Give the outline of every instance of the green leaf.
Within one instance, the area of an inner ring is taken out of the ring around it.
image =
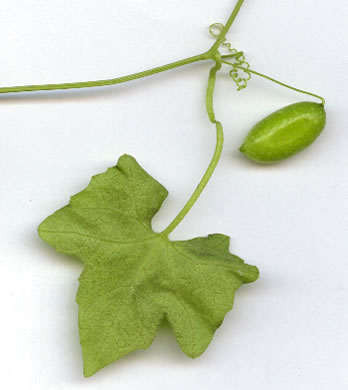
[[[152,232],[151,220],[161,206],[167,195],[166,189],[143,170],[132,156],[124,155],[119,160],[117,166],[109,169],[104,173],[93,177],[87,188],[71,198],[70,203],[47,218],[39,227],[39,236],[61,253],[78,257],[85,265],[78,292],[80,341],[82,346],[85,376],[89,376],[133,350],[148,348],[153,340],[160,322],[166,317],[174,332],[177,340],[184,353],[193,358],[202,354],[209,344],[216,329],[220,326],[226,313],[232,308],[235,290],[244,283],[256,281],[258,274],[257,268],[246,264],[238,257],[229,253],[229,237],[221,234],[215,234],[186,241],[171,241],[163,234]]]

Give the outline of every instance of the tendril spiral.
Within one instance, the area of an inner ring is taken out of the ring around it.
[[[243,52],[238,51],[237,49],[233,48],[231,43],[226,41],[226,38],[221,44],[221,46],[227,49],[228,53],[231,57],[232,62],[222,61],[232,66],[232,70],[229,72],[230,76],[236,84],[238,91],[247,87],[247,83],[251,77],[251,73],[249,70],[250,65],[246,60]],[[214,38],[218,38],[221,34],[225,26],[221,23],[215,23],[209,26],[209,31]]]

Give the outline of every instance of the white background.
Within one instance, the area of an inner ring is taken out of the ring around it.
[[[172,239],[186,239],[219,231],[231,236],[231,250],[259,268],[262,274],[256,283],[244,286],[237,292],[234,310],[227,315],[207,351],[197,360],[188,359],[180,350],[170,329],[164,325],[149,350],[135,352],[86,379],[82,376],[82,362],[77,329],[77,305],[74,300],[82,265],[77,261],[60,255],[37,237],[36,228],[43,219],[68,202],[69,196],[85,188],[91,176],[113,166],[122,153],[133,154],[142,166],[169,190],[170,196],[153,222],[154,230],[163,229],[174,217],[194,189],[210,159],[214,148],[215,132],[206,117],[204,99],[210,63],[199,63],[120,86],[65,92],[30,93],[0,97],[1,138],[0,147],[0,286],[1,308],[0,337],[0,387],[7,390],[39,389],[223,389],[312,390],[345,389],[348,385],[348,192],[347,49],[347,2],[316,0],[247,0],[228,37],[239,50],[244,50],[252,68],[295,86],[321,94],[326,97],[327,123],[325,131],[309,149],[288,160],[274,166],[260,166],[247,161],[237,150],[251,126],[266,115],[285,105],[309,98],[253,76],[246,90],[238,93],[225,68],[219,76],[215,98],[216,115],[225,128],[225,150],[215,175],[193,209],[172,235]],[[2,0],[0,14],[0,86],[93,80],[115,77],[142,70],[203,52],[212,44],[207,28],[212,22],[225,22],[236,1],[171,0]]]

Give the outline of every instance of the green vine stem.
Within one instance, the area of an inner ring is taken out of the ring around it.
[[[245,0],[238,0],[238,1],[231,14],[229,18],[221,32],[213,45],[209,51],[209,52],[214,53],[216,53],[220,45],[224,42],[226,35],[231,27],[239,12],[242,5],[243,5],[244,1]]]
[[[0,87],[0,94],[24,92],[68,89],[85,88],[105,86],[114,85],[149,76],[175,68],[193,63],[199,61],[212,59],[214,57],[209,53],[202,53],[204,54],[197,55],[168,64],[140,72],[112,79],[82,82],[64,83],[56,84],[34,85],[7,87]]]

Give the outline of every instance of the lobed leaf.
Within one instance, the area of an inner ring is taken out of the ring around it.
[[[93,178],[87,188],[71,198],[70,203],[47,218],[39,227],[39,236],[60,253],[77,256],[85,265],[80,281],[77,297],[79,308],[79,328],[84,364],[84,374],[89,377],[102,368],[132,351],[149,347],[153,340],[160,322],[166,317],[183,352],[193,358],[203,353],[227,312],[232,309],[236,289],[243,284],[255,281],[258,277],[258,271],[256,267],[245,264],[243,260],[229,252],[229,237],[220,234],[184,241],[171,241],[165,236],[152,230],[150,221],[160,208],[168,193],[166,189],[142,169],[133,157],[123,154],[116,166]]]

